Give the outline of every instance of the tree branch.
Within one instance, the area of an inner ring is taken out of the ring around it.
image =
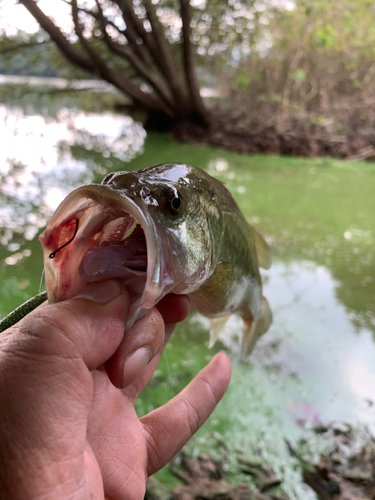
[[[142,40],[149,53],[162,74],[164,79],[170,88],[175,101],[179,103],[180,109],[183,114],[187,114],[186,102],[187,104],[186,93],[182,81],[179,82],[176,73],[176,65],[171,62],[171,55],[164,52],[163,47],[156,42],[157,37],[155,33],[148,33],[145,29],[142,22],[135,13],[133,9],[131,0],[114,0],[121,10],[127,27],[133,26],[132,28]],[[154,27],[158,21],[153,20]],[[152,27],[151,19],[148,19]],[[157,17],[155,12],[153,16]],[[152,7],[148,9],[151,11]]]
[[[100,4],[99,0],[95,0],[98,8],[98,21],[100,22],[104,40],[110,50],[117,55],[126,58],[132,65],[138,74],[140,76],[151,85],[156,92],[172,112],[174,105],[172,97],[163,83],[156,74],[153,74],[148,68],[137,56],[129,45],[128,46],[122,45],[113,40],[108,34],[106,30],[106,26],[111,23],[105,16]]]
[[[43,29],[47,32],[63,54],[72,62],[82,68],[92,72],[94,68],[91,60],[72,47],[72,46],[61,31],[43,11],[42,11],[34,0],[18,0],[30,13],[37,21]]]
[[[79,25],[76,0],[72,0],[71,6],[75,13],[73,12],[78,36],[83,47],[90,56],[87,56],[76,50],[65,37],[61,31],[45,13],[40,9],[35,0],[18,0],[27,9],[40,25],[51,37],[65,57],[74,64],[96,75],[99,74],[102,78],[133,98],[133,99],[151,109],[168,112],[162,102],[154,95],[145,93],[128,78],[120,74],[107,66],[103,60],[96,53],[82,35],[82,30]],[[74,2],[76,8],[74,10]]]
[[[96,0],[97,8],[98,8],[98,12],[79,6],[78,7],[78,11],[86,14],[90,16],[94,19],[99,22],[101,22],[101,18],[104,17],[106,22],[106,25],[109,25],[113,27],[118,33],[124,35],[126,38],[126,32],[125,30],[121,30],[115,23],[106,17],[104,15],[102,8],[99,3],[98,0]],[[66,3],[71,6],[71,2],[66,0],[62,0]]]
[[[189,0],[180,0],[180,13],[182,22],[183,44],[183,56],[185,76],[187,81],[192,102],[194,103],[195,113],[207,124],[209,123],[208,112],[203,102],[200,92],[200,88],[196,72],[191,40],[191,17]]]
[[[96,51],[92,48],[91,44],[87,41],[83,35],[83,29],[79,21],[78,15],[79,9],[78,10],[77,0],[71,0],[72,11],[72,15],[75,31],[83,47],[91,59],[95,68],[101,77],[124,91],[136,100],[153,109],[159,110],[164,108],[162,102],[153,95],[144,92],[128,78],[118,73],[109,67]]]
[[[78,6],[78,0],[63,0],[71,9],[75,32],[80,42],[71,42],[54,21],[45,14],[38,5],[38,0],[19,0],[47,33],[63,54],[70,62],[94,75],[99,76],[133,98],[135,102],[150,110],[168,114],[172,118],[190,119],[194,118],[202,123],[209,124],[210,116],[201,98],[198,80],[195,69],[193,47],[191,41],[191,15],[188,0],[179,0],[182,23],[182,53],[175,57],[156,9],[151,0],[142,0],[141,4],[145,9],[145,19],[137,14],[132,0],[112,0],[107,4],[105,0],[96,0],[96,7]],[[106,16],[105,5],[121,11],[126,28],[119,28],[111,17]],[[127,61],[130,69],[136,73],[136,77],[122,74],[122,69],[117,69],[116,63],[120,58]],[[88,18],[100,31],[99,35],[90,34],[85,37],[84,24]],[[141,90],[140,79],[148,83],[153,89],[152,94]],[[107,55],[112,53],[117,56],[114,63]],[[126,38],[127,43],[117,39],[117,34]],[[145,20],[152,26],[150,30],[146,29]],[[116,30],[112,36],[109,27]],[[82,25],[80,20],[82,14]]]
[[[123,35],[127,38],[128,42],[132,47],[134,51],[141,60],[145,63],[151,63],[147,59],[143,52],[142,48],[145,44],[143,38],[139,34],[132,20],[128,15],[122,0],[112,0],[119,8],[122,13],[124,20],[126,24],[126,28]],[[142,40],[143,44],[144,45],[138,43],[138,39]]]
[[[142,22],[136,15],[129,0],[114,0],[119,7],[123,15],[124,20],[126,24],[127,28],[133,35],[135,43],[138,45],[137,39],[141,39],[151,56],[160,70],[164,73],[163,68],[163,60],[158,52],[151,34],[145,30]]]
[[[164,70],[171,89],[176,99],[183,99],[183,102],[186,102],[186,91],[182,80],[179,76],[175,63],[173,59],[169,44],[166,38],[163,26],[162,26],[156,13],[156,9],[150,0],[144,0],[147,17],[151,25],[154,42],[157,49],[158,53],[162,54],[163,60]]]
[[[132,47],[134,51],[137,55],[140,60],[147,64],[149,63],[144,55],[140,45],[136,42],[136,35],[130,29],[121,30],[115,23],[104,16],[103,10],[98,0],[95,0],[98,8],[98,12],[79,6],[78,10],[87,14],[94,18],[96,21],[100,22],[102,15],[106,21],[106,25],[112,26],[118,33],[123,35],[127,39],[128,43]],[[71,7],[71,1],[67,0],[62,0],[67,4]]]

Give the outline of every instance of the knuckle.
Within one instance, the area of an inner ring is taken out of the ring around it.
[[[158,311],[155,307],[151,309],[146,317],[148,318],[149,326],[150,330],[156,332],[164,332],[164,322],[162,317],[159,311]]]
[[[208,396],[211,396],[214,401],[215,406],[219,403],[220,399],[221,399],[218,393],[218,391],[216,387],[209,379],[202,377],[201,382],[206,386],[208,394]]]
[[[33,349],[40,354],[44,353],[61,357],[75,358],[78,356],[81,325],[73,310],[62,303],[60,304],[51,306],[32,313],[19,324],[19,335],[13,339],[17,344],[18,350],[31,348],[31,343]],[[53,311],[49,308],[53,306]]]
[[[153,356],[158,353],[164,342],[165,333],[164,322],[159,312],[154,307],[142,318],[135,323],[133,327],[129,330],[129,334],[127,336],[127,344],[129,348],[134,349],[134,346],[149,346]]]
[[[187,422],[191,435],[195,434],[202,424],[200,416],[197,410],[194,406],[188,399],[187,399],[183,401]]]

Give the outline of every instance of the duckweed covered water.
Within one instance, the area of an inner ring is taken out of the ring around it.
[[[212,416],[189,445],[190,452],[210,451],[218,434],[234,449],[240,449],[248,455],[262,455],[282,476],[292,498],[314,498],[298,480],[299,476],[285,446],[284,437],[294,441],[310,427],[341,419],[355,425],[366,424],[375,430],[375,223],[375,165],[361,162],[351,163],[328,159],[305,159],[265,156],[245,156],[213,148],[180,144],[161,134],[146,134],[141,126],[129,117],[111,114],[99,115],[66,108],[58,109],[55,116],[26,109],[1,106],[0,111],[1,136],[7,138],[1,150],[0,259],[1,284],[0,293],[0,316],[5,315],[20,303],[39,291],[42,273],[42,253],[37,237],[54,209],[67,193],[82,183],[99,182],[108,171],[138,169],[164,162],[185,162],[204,169],[224,182],[235,198],[248,220],[265,235],[273,250],[274,263],[271,269],[264,273],[265,291],[274,313],[274,323],[246,364],[239,363],[241,319],[232,317],[213,350],[208,350],[208,320],[193,311],[188,320],[178,325],[152,381],[137,402],[137,411],[143,414],[162,404],[181,390],[218,350],[225,349],[233,362],[233,377],[229,390]],[[169,481],[165,470],[160,476]]]

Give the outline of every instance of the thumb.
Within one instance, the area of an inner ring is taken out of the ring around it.
[[[43,360],[60,359],[79,359],[83,361],[89,370],[96,368],[105,362],[116,350],[124,335],[125,323],[129,308],[129,297],[127,291],[118,281],[110,280],[91,284],[78,296],[72,299],[55,304],[40,306],[7,332],[11,333],[7,339],[8,348],[15,356],[19,355],[30,362],[37,361],[40,369],[39,363],[43,364]]]

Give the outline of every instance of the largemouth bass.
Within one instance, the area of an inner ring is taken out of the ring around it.
[[[75,297],[91,282],[112,278],[119,279],[129,290],[131,306],[126,326],[126,331],[167,293],[187,294],[198,311],[211,318],[210,345],[214,343],[226,321],[234,312],[242,315],[244,322],[242,349],[243,357],[251,352],[257,340],[268,328],[272,320],[269,304],[262,295],[262,284],[258,266],[269,268],[271,264],[271,253],[263,237],[247,222],[224,184],[201,170],[188,165],[169,163],[133,172],[109,173],[100,184],[83,185],[70,193],[57,209],[40,238],[43,247],[46,284],[49,302],[56,302]]]

